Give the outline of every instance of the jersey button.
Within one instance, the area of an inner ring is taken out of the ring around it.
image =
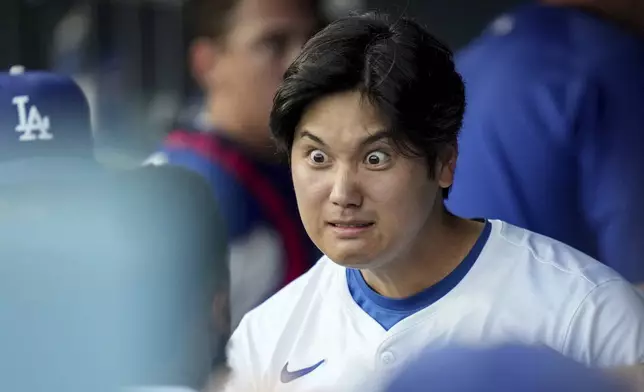
[[[394,363],[395,362],[395,358],[394,354],[388,351],[381,354],[381,359],[382,363],[386,365],[390,365]]]

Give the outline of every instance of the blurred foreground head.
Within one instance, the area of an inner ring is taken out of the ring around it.
[[[488,349],[451,348],[427,351],[401,372],[387,388],[386,392],[419,392],[430,391],[453,392],[479,392],[483,391],[506,392],[571,392],[575,391],[594,392],[626,392],[624,387],[606,376],[599,370],[590,369],[567,358],[552,350],[543,348],[509,345]]]
[[[268,120],[274,94],[287,68],[309,38],[321,24],[319,0],[192,0],[190,4],[195,38],[191,46],[189,59],[193,73],[206,95],[207,105],[206,110],[211,124],[222,131],[234,134],[236,139],[252,147],[264,148],[271,144],[268,128]]]
[[[197,389],[205,383],[214,361],[217,367],[223,363],[223,346],[228,334],[227,306],[228,276],[223,239],[210,189],[196,176],[178,169],[153,167],[115,176],[101,175],[93,179],[8,187],[0,187],[0,344],[0,390],[32,392],[46,391],[87,392],[116,391],[125,386],[173,386]],[[213,321],[213,298],[219,305]]]

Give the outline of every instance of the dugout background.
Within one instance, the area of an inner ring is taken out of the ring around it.
[[[15,64],[21,64],[30,69],[50,69],[73,75],[83,87],[92,104],[97,142],[104,151],[117,151],[119,164],[128,165],[128,158],[135,162],[150,151],[172,121],[198,94],[187,72],[184,53],[189,29],[184,22],[184,0],[1,0],[0,5],[0,67],[6,69]],[[456,50],[478,34],[487,23],[505,9],[522,1],[514,0],[326,0],[329,12],[333,15],[341,15],[351,10],[378,9],[396,16],[403,13],[417,18]]]

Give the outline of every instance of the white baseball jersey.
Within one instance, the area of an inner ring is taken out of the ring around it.
[[[544,345],[588,365],[606,367],[644,363],[644,302],[631,285],[608,267],[564,244],[501,221],[489,221],[489,234],[467,273],[438,299],[386,329],[360,306],[350,291],[349,271],[324,257],[307,273],[245,316],[231,339],[229,355],[233,376],[229,386],[231,391],[258,392],[350,391],[368,381],[379,385],[385,376],[426,346],[442,347],[448,344],[489,345],[510,342]]]

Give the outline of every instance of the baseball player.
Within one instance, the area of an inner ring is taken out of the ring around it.
[[[311,270],[246,315],[232,336],[229,355],[233,375],[230,390],[323,391],[365,390],[364,382],[379,386],[388,375],[422,348],[451,345],[482,346],[511,342],[546,346],[582,364],[608,368],[638,365],[644,361],[644,303],[631,284],[605,265],[567,245],[499,220],[461,218],[450,213],[443,205],[453,182],[458,138],[465,106],[464,86],[449,49],[414,21],[403,17],[393,21],[369,14],[342,18],[313,37],[289,69],[275,97],[270,126],[275,137],[288,152],[300,216],[311,239],[325,254]]]

